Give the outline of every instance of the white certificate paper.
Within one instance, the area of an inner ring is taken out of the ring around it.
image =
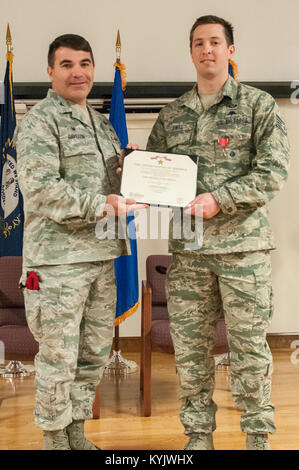
[[[137,202],[142,203],[175,207],[184,207],[195,198],[197,185],[197,165],[190,156],[181,154],[174,154],[134,150],[124,157],[121,186],[121,195],[127,198],[135,199]]]

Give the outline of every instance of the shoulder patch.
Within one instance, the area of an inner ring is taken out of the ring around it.
[[[276,127],[286,136],[287,136],[287,132],[286,127],[284,122],[277,113],[276,116]]]

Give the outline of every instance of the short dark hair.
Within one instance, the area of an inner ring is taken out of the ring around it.
[[[90,53],[93,65],[95,64],[92,50],[90,45],[88,41],[82,37],[78,35],[72,34],[65,34],[60,36],[53,40],[49,47],[48,58],[48,65],[52,68],[54,67],[55,53],[58,48],[63,47],[67,47],[76,50],[80,50],[85,51]]]
[[[192,47],[193,39],[193,35],[195,30],[199,25],[212,24],[219,24],[223,26],[226,39],[228,47],[229,46],[233,44],[234,44],[233,29],[233,28],[232,24],[222,18],[212,15],[207,15],[198,18],[193,25],[190,32],[190,50]]]

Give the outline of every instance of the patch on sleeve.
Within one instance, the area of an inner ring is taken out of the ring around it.
[[[276,127],[286,136],[287,136],[287,132],[286,127],[284,122],[280,117],[280,116],[276,114]]]

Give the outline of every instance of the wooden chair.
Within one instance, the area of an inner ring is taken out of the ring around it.
[[[93,419],[99,419],[100,417],[100,399],[99,384],[96,389],[96,392],[94,401],[92,409]]]
[[[141,330],[141,337],[142,341],[141,348],[140,379],[140,388],[143,399],[143,416],[151,416],[151,355],[152,351],[168,353],[173,354],[174,350],[170,332],[169,320],[165,290],[166,271],[172,260],[172,255],[150,255],[146,261],[146,280],[142,281]],[[212,351],[212,355],[228,353],[228,347],[224,317],[222,317],[218,320],[216,330],[215,345]]]

